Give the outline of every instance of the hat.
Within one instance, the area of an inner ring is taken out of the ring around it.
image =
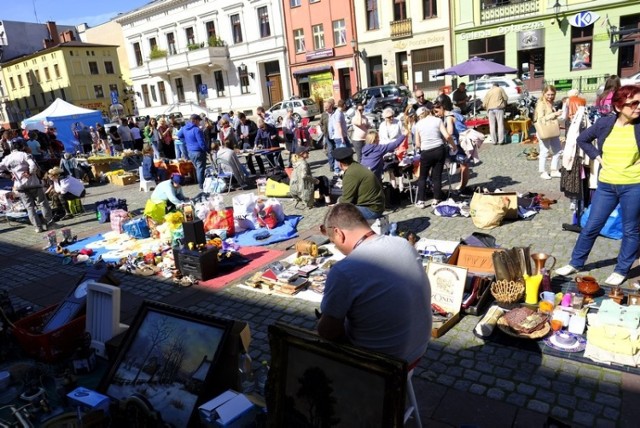
[[[383,118],[387,118],[395,116],[394,115],[394,111],[392,108],[388,107],[384,109],[382,114]]]
[[[354,153],[353,149],[349,147],[341,147],[336,149],[332,152],[334,159],[335,159],[339,161],[345,160],[352,157]]]
[[[192,121],[195,120],[202,120],[201,116],[197,114],[192,114],[190,117],[190,118]]]
[[[304,153],[308,153],[310,151],[309,147],[303,146],[298,146],[296,149],[295,153],[298,155],[300,155]]]
[[[48,172],[49,175],[52,176],[59,176],[63,174],[63,170],[61,168],[57,167],[52,167]]]
[[[176,184],[181,185],[182,183],[182,175],[178,174],[173,174],[171,177],[172,182]]]

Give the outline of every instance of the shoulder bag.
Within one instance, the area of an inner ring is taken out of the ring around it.
[[[534,124],[536,134],[539,139],[546,139],[555,138],[560,136],[560,132],[559,123],[557,119],[546,120],[547,112],[545,108],[545,115],[538,117]]]

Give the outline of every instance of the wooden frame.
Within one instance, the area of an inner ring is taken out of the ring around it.
[[[629,306],[640,305],[640,294],[633,294],[629,293],[627,297],[627,302]]]
[[[312,332],[277,323],[268,327],[272,361],[268,379],[266,395],[268,411],[268,426],[274,427],[289,426],[333,426],[402,427],[405,402],[407,375],[407,363],[394,357],[324,340]]]
[[[213,385],[212,374],[233,324],[232,320],[226,320],[185,310],[156,302],[145,301],[140,308],[118,352],[117,357],[101,381],[98,390],[114,399],[123,400],[135,395],[144,397],[161,416],[164,421],[174,426],[191,426],[197,418],[197,406],[213,396],[216,389]]]

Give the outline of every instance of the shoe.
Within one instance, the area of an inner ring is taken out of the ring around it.
[[[605,284],[612,286],[619,286],[625,281],[626,277],[626,276],[620,274],[615,272],[614,272],[605,280]]]
[[[39,227],[37,227],[34,229],[36,233],[41,233],[47,230],[41,226]]]
[[[551,171],[550,176],[553,178],[560,178],[562,176],[560,172],[558,171]]]
[[[418,201],[415,203],[415,207],[420,209],[424,209],[425,207],[425,203],[422,201]]]
[[[73,218],[74,216],[71,214],[65,214],[65,216],[64,216],[60,219],[61,221],[64,220],[68,220]]]
[[[431,208],[435,208],[441,201],[440,201],[436,199],[432,200],[430,204]]]
[[[563,276],[567,276],[578,272],[578,269],[570,265],[566,265],[562,267],[555,270],[555,274],[558,275]]]
[[[541,172],[540,178],[544,179],[545,180],[550,180],[551,178],[551,176],[546,171],[542,173]]]

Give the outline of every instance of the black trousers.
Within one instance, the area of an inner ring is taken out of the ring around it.
[[[418,183],[418,201],[426,201],[426,181],[429,171],[431,171],[430,177],[433,189],[434,198],[441,201],[444,197],[442,190],[442,175],[447,153],[447,147],[444,145],[433,149],[421,151],[420,158],[420,173]]]

